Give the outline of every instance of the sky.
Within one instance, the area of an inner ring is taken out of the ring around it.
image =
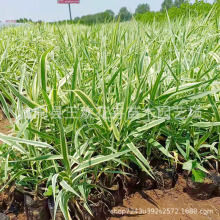
[[[4,22],[6,20],[16,20],[20,18],[26,18],[31,19],[35,21],[40,20],[47,21],[51,21],[64,20],[69,19],[69,14],[68,5],[62,4],[57,4],[57,0],[0,0],[0,21]],[[76,17],[89,14],[92,14],[104,11],[108,9],[112,10],[117,14],[121,7],[126,6],[130,12],[134,12],[138,4],[144,3],[148,3],[152,11],[156,11],[160,10],[161,4],[164,0],[81,0],[80,4],[71,4],[72,14],[73,18]],[[206,1],[211,3],[215,0],[208,0]]]

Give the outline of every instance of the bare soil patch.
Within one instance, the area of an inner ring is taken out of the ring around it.
[[[220,197],[214,197],[208,200],[195,200],[190,197],[186,192],[186,180],[180,176],[177,183],[173,189],[167,190],[161,190],[157,189],[153,190],[143,190],[135,193],[124,199],[123,206],[119,206],[112,209],[113,214],[110,220],[149,220],[181,220],[205,220],[209,219],[216,220],[220,219]]]
[[[0,110],[0,132],[4,134],[8,134],[10,131],[11,130],[10,123],[5,117],[1,109]],[[2,144],[1,140],[0,143],[1,144]]]

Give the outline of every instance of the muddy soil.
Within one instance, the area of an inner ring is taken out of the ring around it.
[[[186,192],[186,180],[180,176],[177,183],[175,187],[169,190],[162,191],[157,189],[153,190],[140,191],[133,194],[124,200],[124,205],[116,207],[111,210],[112,215],[109,220],[168,220],[209,220],[220,220],[220,197],[215,197],[208,200],[195,200],[190,197]]]

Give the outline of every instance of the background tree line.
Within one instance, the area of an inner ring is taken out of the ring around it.
[[[98,23],[103,23],[110,22],[114,20],[126,21],[130,21],[134,16],[138,20],[147,21],[160,20],[167,16],[165,12],[167,9],[171,18],[172,18],[187,12],[190,7],[192,13],[203,14],[208,13],[212,6],[212,4],[206,3],[202,0],[196,0],[195,4],[190,4],[189,0],[164,0],[161,6],[161,11],[157,12],[150,11],[150,7],[149,4],[139,4],[136,9],[133,15],[126,7],[122,7],[117,15],[111,10],[107,10],[104,12],[93,14],[86,15],[81,17],[77,17],[72,21],[59,21],[60,24],[65,23],[79,23],[87,25],[90,25]],[[32,22],[32,20],[24,18],[16,21],[19,23],[23,23]],[[215,0],[214,4],[218,5],[220,2],[220,0]],[[39,24],[42,21],[38,21]]]

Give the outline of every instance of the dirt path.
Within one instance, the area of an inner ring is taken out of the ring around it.
[[[186,182],[181,176],[177,183],[175,188],[165,191],[164,192],[160,190],[144,191],[138,192],[132,195],[128,198],[124,200],[124,206],[112,209],[113,217],[109,218],[112,220],[171,220],[220,220],[220,197],[216,197],[205,201],[196,201],[190,198],[185,191]]]

